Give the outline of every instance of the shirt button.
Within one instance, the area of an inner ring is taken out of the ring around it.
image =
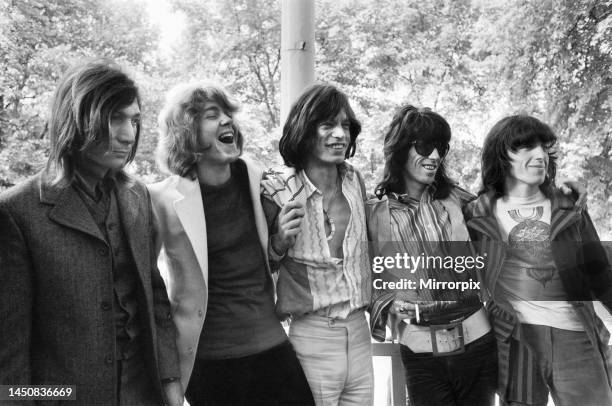
[[[188,351],[188,354],[193,354],[194,350],[193,347],[189,347],[187,351]]]
[[[173,314],[169,313],[168,312],[167,317],[168,320],[172,320],[172,315]]]
[[[113,362],[113,357],[109,356],[108,355],[105,359],[105,362],[108,364],[112,364]]]
[[[99,254],[102,256],[108,256],[108,249],[106,248],[102,248],[99,250]]]
[[[203,311],[202,310],[198,310],[198,315],[199,317],[203,317]]]
[[[102,310],[110,310],[111,307],[109,303],[107,302],[102,302],[101,306]]]

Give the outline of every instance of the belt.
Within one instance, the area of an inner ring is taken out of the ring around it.
[[[491,327],[485,309],[481,308],[470,316],[463,320],[447,324],[424,326],[404,324],[400,339],[400,343],[407,345],[414,353],[426,353],[431,352],[435,356],[443,356],[459,354],[465,352],[465,346],[481,337],[491,330]]]
[[[350,310],[350,312],[343,317],[334,316],[330,315],[334,312],[337,313],[339,312],[335,311],[338,306],[343,306],[348,304],[348,302],[341,302],[343,303],[334,304],[317,310],[313,312],[307,313],[304,315],[313,315],[330,319],[341,320],[345,320],[353,318],[356,314],[359,315],[364,313],[368,306],[364,306],[354,309]]]

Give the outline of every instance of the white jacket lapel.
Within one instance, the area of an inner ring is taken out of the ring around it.
[[[198,181],[180,177],[177,186],[177,191],[183,196],[174,201],[174,208],[178,218],[182,226],[185,231],[194,251],[199,266],[203,274],[205,283],[208,287],[208,275],[207,264],[208,262],[206,226],[201,192]]]
[[[264,255],[267,255],[268,245],[268,228],[261,202],[261,180],[263,171],[257,164],[253,163],[250,159],[242,158],[246,164],[249,181],[249,186],[253,208],[256,226],[259,238],[261,242]]]

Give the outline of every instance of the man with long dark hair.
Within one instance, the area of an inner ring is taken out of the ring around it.
[[[306,89],[292,107],[284,126],[279,148],[286,167],[266,173],[262,182],[264,208],[276,224],[272,232],[270,253],[280,264],[277,291],[277,312],[284,318],[291,317],[289,337],[295,348],[318,405],[371,405],[373,400],[373,379],[370,337],[364,311],[370,301],[370,277],[364,207],[365,191],[359,172],[345,161],[354,154],[357,136],[362,129],[345,95],[333,86],[318,84]]]
[[[32,178],[0,195],[0,385],[74,385],[76,405],[138,405],[183,404],[174,327],[170,315],[170,306],[163,281],[156,267],[151,209],[146,188],[126,174],[123,169],[134,157],[140,133],[140,99],[134,82],[115,64],[106,60],[95,60],[75,67],[65,74],[56,90],[49,119],[50,153],[46,169]]]
[[[368,226],[373,248],[374,290],[370,321],[373,337],[384,342],[386,326],[390,325],[399,342],[410,405],[421,406],[433,405],[488,406],[494,403],[497,372],[494,337],[480,296],[478,268],[468,268],[466,258],[472,258],[467,228],[463,219],[462,206],[474,197],[455,185],[446,174],[445,158],[450,148],[451,128],[442,116],[428,109],[405,105],[394,116],[384,139],[385,166],[383,178],[376,190],[377,196],[366,203]],[[398,255],[422,261],[418,266],[407,267],[403,265],[381,266]],[[445,283],[441,286],[468,286],[464,291],[440,287],[433,283]]]
[[[488,306],[498,345],[500,377],[499,388],[501,399],[506,405],[547,405],[549,391],[556,405],[612,405],[612,394],[609,381],[608,332],[595,312],[591,300],[596,296],[610,311],[612,304],[612,270],[586,209],[571,198],[560,193],[555,186],[556,160],[554,149],[557,138],[549,126],[529,115],[513,115],[500,120],[487,135],[482,152],[482,189],[478,198],[466,208],[466,220],[472,238],[479,243],[482,253],[488,255],[485,283],[491,295]]]

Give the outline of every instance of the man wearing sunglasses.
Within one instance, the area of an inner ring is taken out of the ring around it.
[[[416,153],[420,155],[425,157],[429,157],[435,150],[437,152],[439,159],[444,159],[448,152],[450,148],[449,144],[442,140],[416,140],[411,143],[415,148]]]
[[[384,140],[385,167],[383,179],[376,188],[376,196],[366,203],[369,231],[373,249],[374,295],[370,318],[373,337],[384,342],[387,320],[399,342],[410,404],[418,406],[431,405],[493,405],[496,387],[497,367],[494,341],[488,319],[480,298],[476,270],[465,267],[459,261],[452,267],[443,267],[438,264],[414,266],[411,270],[400,264],[375,270],[376,258],[395,258],[397,254],[415,259],[434,258],[469,258],[468,234],[460,207],[473,198],[470,194],[455,186],[447,176],[444,159],[449,150],[451,130],[445,119],[433,111],[408,105],[401,108],[393,119]],[[442,288],[433,285],[433,281],[449,284],[472,287],[466,290]],[[412,284],[401,283],[407,280]]]
[[[369,232],[373,247],[373,258],[391,257],[398,253],[416,258],[452,258],[452,266],[421,266],[413,271],[397,266],[388,268],[374,275],[374,293],[370,318],[373,337],[380,341],[385,339],[385,327],[388,321],[399,341],[402,359],[406,372],[406,382],[411,405],[493,405],[497,381],[497,368],[495,342],[482,302],[487,299],[485,291],[480,289],[484,267],[476,266],[479,260],[469,245],[469,235],[461,209],[475,197],[454,184],[447,175],[444,159],[448,152],[451,135],[450,127],[444,118],[429,109],[406,105],[397,112],[391,123],[384,140],[385,167],[382,181],[376,188],[377,198],[370,199],[366,204]],[[403,289],[384,288],[403,279],[407,279],[417,282],[435,280],[446,284],[417,285]],[[452,284],[467,283],[468,289],[451,289]],[[473,267],[468,267],[466,258],[472,258]],[[577,184],[571,183],[570,187],[583,191]],[[564,191],[569,193],[570,189],[564,186]]]

